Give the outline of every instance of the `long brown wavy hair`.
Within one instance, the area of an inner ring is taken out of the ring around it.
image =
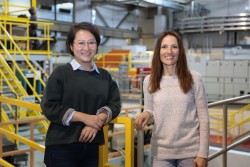
[[[184,93],[186,93],[192,88],[193,80],[190,72],[188,68],[186,54],[181,37],[176,32],[172,31],[165,31],[158,37],[153,56],[151,70],[151,74],[149,88],[148,88],[150,93],[153,93],[160,89],[160,83],[163,73],[163,64],[160,59],[160,53],[161,45],[163,38],[169,35],[174,36],[177,40],[179,48],[179,57],[176,66],[176,74],[179,80],[179,83],[181,88]]]

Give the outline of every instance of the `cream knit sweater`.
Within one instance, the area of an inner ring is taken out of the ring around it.
[[[149,93],[147,89],[149,84],[149,75],[145,78],[143,86],[144,92],[144,111],[150,112],[153,116],[155,122],[151,140],[151,144],[152,156],[155,156],[160,159],[180,159],[199,156],[207,158],[208,154],[209,140],[209,119],[207,106],[207,102],[203,80],[201,75],[195,71],[191,71],[194,83],[193,88],[188,93],[184,94],[180,88],[177,76],[163,76],[160,85],[160,90],[152,94]]]

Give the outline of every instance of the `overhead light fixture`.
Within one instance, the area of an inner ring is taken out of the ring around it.
[[[69,3],[66,3],[58,4],[58,7],[65,8],[71,8],[69,9],[73,8],[73,3],[67,2]]]
[[[248,14],[244,13],[241,13],[238,15],[242,16],[246,16]]]

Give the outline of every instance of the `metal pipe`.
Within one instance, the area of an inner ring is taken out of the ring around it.
[[[228,121],[227,115],[228,117],[227,108],[227,104],[225,105],[223,105],[223,122],[224,120],[223,125],[223,134],[222,139],[223,137],[222,148],[225,150],[227,147],[227,119]],[[227,152],[226,152],[224,153],[223,154],[223,167],[227,167]]]
[[[139,130],[137,134],[137,167],[143,167],[144,165],[144,132],[143,130]]]
[[[224,100],[222,100],[215,102],[209,103],[208,106],[209,108],[225,104],[227,104],[238,101],[243,100],[249,98],[250,98],[250,95],[244,95],[242,96],[236,97]]]
[[[250,133],[248,136],[244,137],[241,139],[228,146],[226,149],[223,149],[215,153],[214,153],[209,156],[208,161],[210,161],[222,154],[227,152],[228,151],[241,144],[242,143],[243,143],[249,140],[250,138]]]
[[[144,129],[137,131],[138,132],[137,135],[137,166],[139,167],[143,167],[144,165]],[[140,102],[142,107],[144,105],[144,101],[143,86],[143,80],[144,80],[143,76],[145,75],[143,71],[142,70],[139,74],[139,79],[140,83],[139,83],[141,95]],[[143,108],[141,108],[141,112],[143,112]]]

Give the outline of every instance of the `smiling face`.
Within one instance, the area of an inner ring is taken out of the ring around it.
[[[96,40],[93,34],[88,31],[84,30],[78,30],[80,31],[76,32],[75,38],[73,44],[70,48],[74,54],[74,56],[75,60],[85,68],[87,68],[87,69],[91,67],[91,62],[95,55],[97,51],[97,47]]]
[[[179,47],[178,43],[177,38],[171,35],[168,35],[164,37],[161,43],[160,54],[160,59],[163,64],[163,66],[176,68],[176,64],[178,60],[179,54]]]

